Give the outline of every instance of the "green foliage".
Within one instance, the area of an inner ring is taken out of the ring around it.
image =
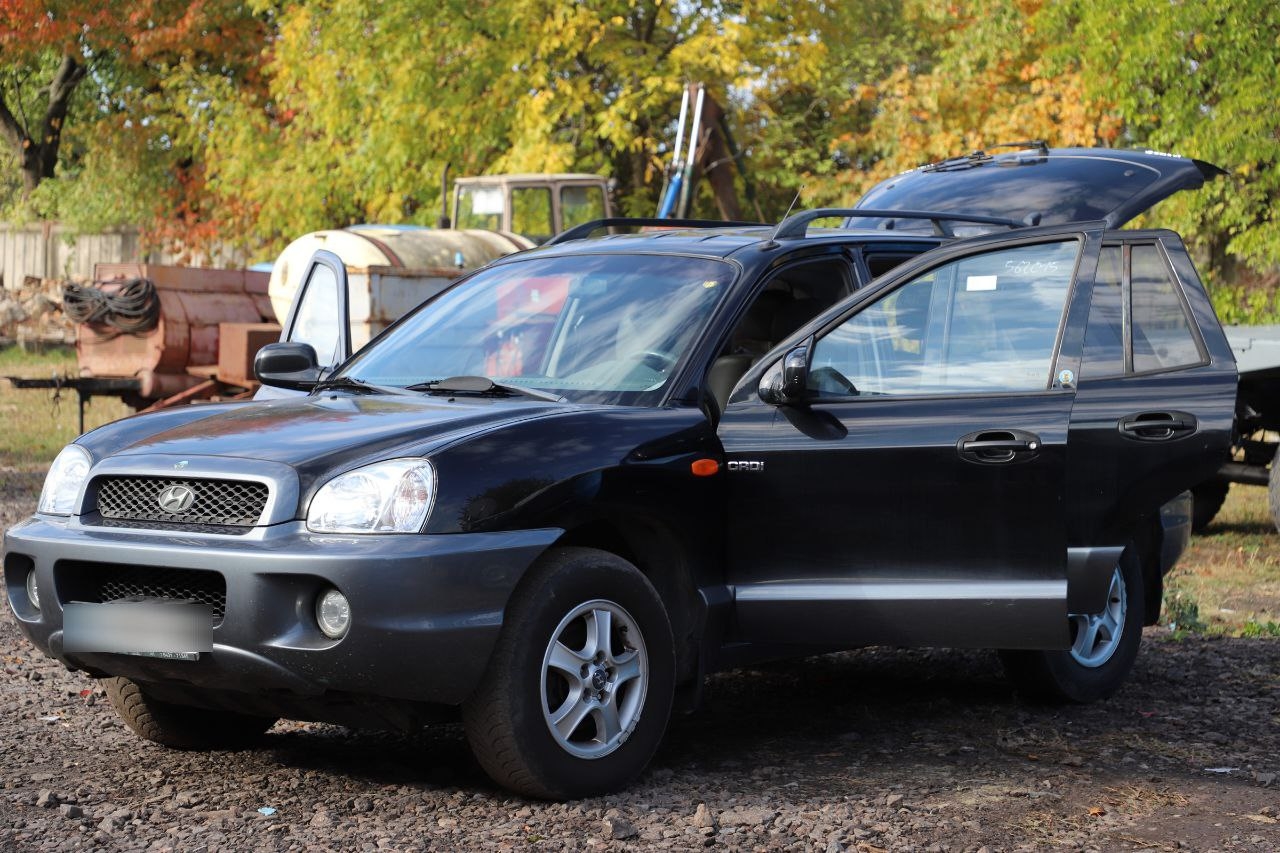
[[[1249,285],[1254,273],[1280,265],[1280,223],[1270,214],[1280,199],[1280,127],[1273,101],[1280,86],[1280,6],[1269,0],[1095,2],[1030,0],[866,0],[857,4],[809,0],[593,0],[568,4],[543,0],[294,0],[139,0],[121,7],[92,0],[8,0],[0,6],[0,97],[24,115],[38,113],[50,77],[66,56],[83,57],[93,68],[73,93],[57,174],[33,192],[24,187],[11,146],[0,185],[11,215],[61,219],[88,229],[128,221],[150,226],[152,238],[194,246],[219,239],[270,252],[304,231],[370,221],[433,224],[440,211],[440,175],[447,162],[455,175],[507,171],[587,171],[616,178],[621,212],[649,216],[656,209],[685,83],[699,81],[723,108],[739,151],[733,174],[745,215],[776,219],[802,186],[805,205],[851,203],[873,183],[900,170],[979,147],[1038,137],[1053,145],[1111,145],[1171,150],[1221,164],[1231,176],[1163,203],[1145,223],[1175,228],[1193,244],[1224,320],[1280,321],[1274,289]],[[693,197],[693,215],[716,215],[705,181]]]
[[[1266,325],[1280,323],[1280,292],[1269,288],[1247,288],[1237,285],[1219,285],[1210,292],[1216,312],[1221,322],[1228,325]]]
[[[1243,627],[1240,632],[1240,636],[1249,638],[1272,637],[1280,637],[1280,623],[1273,621],[1260,622],[1255,620],[1249,620]]]
[[[1235,259],[1257,267],[1280,265],[1280,225],[1271,214],[1280,199],[1280,115],[1275,108],[1280,81],[1280,6],[1270,0],[1221,0],[1211,3],[1136,0],[1118,5],[1078,1],[1053,5],[1047,14],[1072,25],[1072,40],[1057,47],[1056,58],[1072,57],[1084,64],[1087,92],[1111,99],[1124,125],[1123,144],[1173,151],[1224,166],[1231,176],[1214,182],[1199,192],[1179,195],[1162,204],[1154,221],[1180,231],[1207,254],[1209,278],[1214,285],[1231,283],[1236,276]]]
[[[1190,593],[1183,591],[1178,591],[1171,595],[1166,595],[1163,608],[1163,615],[1165,623],[1173,630],[1186,633],[1203,633],[1208,627],[1201,619],[1197,600]]]

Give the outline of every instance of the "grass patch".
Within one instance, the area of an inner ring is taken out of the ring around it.
[[[3,425],[3,439],[0,443],[0,468],[26,472],[45,470],[62,447],[78,436],[78,396],[74,390],[18,389],[6,380],[0,378],[0,421]],[[74,350],[64,347],[53,347],[41,353],[13,346],[0,349],[0,376],[15,376],[40,378],[76,373],[77,365]],[[85,429],[92,429],[131,414],[132,410],[114,397],[94,397],[87,405],[85,411]]]
[[[1166,579],[1162,624],[1174,624],[1178,630],[1222,635],[1263,637],[1280,635],[1280,537],[1269,513],[1266,488],[1234,484],[1220,512],[1203,534],[1194,537],[1179,563]]]
[[[75,350],[71,347],[56,345],[36,348],[13,345],[0,348],[0,376],[16,375],[25,377],[42,376],[53,373],[76,372],[77,366]]]

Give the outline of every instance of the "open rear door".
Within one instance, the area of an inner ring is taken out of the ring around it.
[[[982,151],[913,169],[876,185],[859,202],[857,207],[878,210],[920,210],[976,214],[1018,221],[1026,225],[1053,225],[1102,220],[1108,228],[1117,228],[1176,192],[1199,188],[1206,181],[1227,173],[1210,163],[1160,152],[1087,148],[1052,149],[1031,142],[1023,149],[994,155]],[[922,227],[920,222],[880,219],[879,227],[905,229]],[[858,218],[849,223],[856,227],[869,227],[867,222]]]

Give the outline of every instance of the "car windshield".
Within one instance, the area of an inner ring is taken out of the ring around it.
[[[548,392],[574,402],[651,406],[660,400],[678,365],[689,352],[735,274],[735,267],[717,260],[663,255],[575,255],[512,262],[482,271],[448,290],[404,319],[345,366],[339,375],[374,385],[427,388],[429,383],[460,376],[488,378],[497,386],[514,386]],[[458,383],[445,383],[447,391]]]

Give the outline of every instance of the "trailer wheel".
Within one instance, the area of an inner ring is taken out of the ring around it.
[[[1193,500],[1192,529],[1194,533],[1201,533],[1213,520],[1225,501],[1230,484],[1226,481],[1214,479],[1203,482],[1192,489]]]
[[[1280,530],[1280,447],[1278,447],[1270,467],[1269,482],[1269,508],[1275,526]]]

